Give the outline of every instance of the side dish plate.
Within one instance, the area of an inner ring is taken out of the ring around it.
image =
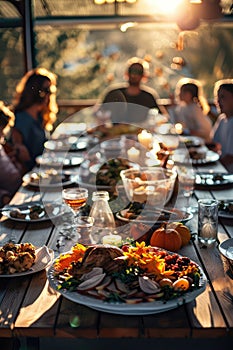
[[[51,263],[54,258],[54,253],[52,249],[50,249],[46,246],[43,246],[36,249],[36,259],[34,265],[27,271],[14,273],[12,274],[0,274],[0,278],[13,278],[17,277],[30,275],[43,270],[44,269]]]

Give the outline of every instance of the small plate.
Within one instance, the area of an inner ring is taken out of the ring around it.
[[[54,152],[61,151],[67,151],[72,152],[81,151],[86,149],[88,145],[88,138],[86,137],[80,137],[70,136],[69,138],[60,140],[50,140],[46,141],[44,145],[47,150],[54,151]]]
[[[83,162],[84,158],[76,155],[72,155],[70,152],[69,154],[59,155],[57,157],[53,156],[38,156],[36,159],[37,164],[41,166],[48,167],[53,167],[55,168],[60,167],[62,168],[78,166]]]
[[[198,172],[200,173],[196,173],[195,185],[198,186],[205,187],[214,186],[212,187],[226,186],[233,185],[233,174],[222,173],[204,172]]]
[[[50,203],[51,202],[45,203],[40,202],[36,201],[38,202],[23,203],[25,204],[17,205],[19,206],[15,205],[4,207],[6,208],[2,210],[2,215],[3,215],[10,219],[14,221],[23,222],[28,222],[32,223],[45,221],[54,219],[64,214],[65,213],[65,209],[62,205],[58,204]],[[34,219],[30,217],[30,210],[33,210],[34,207],[38,207],[41,211],[39,215],[39,216]],[[19,210],[22,215],[25,215],[25,217],[21,217],[13,216],[12,213],[15,210]],[[47,208],[44,207],[47,206]]]
[[[231,203],[233,208],[233,199],[225,200],[218,199],[220,206],[222,201],[223,205],[224,203],[225,209],[223,209],[219,208],[218,213],[218,215],[220,218],[231,219],[233,218],[233,211],[229,211],[227,210],[227,206]]]
[[[117,213],[116,212],[116,216],[119,220],[127,222],[138,222],[148,224],[156,224],[154,223],[160,224],[164,222],[165,221],[170,222],[174,221],[185,222],[189,221],[193,216],[193,214],[186,211],[186,212],[179,209],[171,208],[166,208],[167,212],[163,212],[162,208],[161,210],[161,214],[160,213],[159,211],[155,212],[155,211],[144,209],[146,210],[142,210],[141,214],[132,219],[126,218],[123,216],[127,213],[128,209],[126,209],[122,210]],[[161,215],[162,214],[163,218]]]
[[[64,187],[72,184],[75,182],[74,179],[71,174],[67,173],[62,173],[62,175],[56,174],[58,175],[52,176],[54,175],[50,175],[46,177],[46,172],[32,172],[25,174],[23,177],[23,182],[30,186],[38,188],[40,187],[47,188],[56,188],[60,186]]]
[[[229,238],[231,239],[228,239],[222,242],[218,247],[221,254],[225,257],[233,262],[233,238]]]
[[[192,164],[195,165],[204,165],[206,164],[213,163],[219,160],[219,154],[210,150],[209,149],[206,153],[206,154],[205,158],[201,159],[190,159],[192,160]]]
[[[27,271],[14,273],[12,274],[0,274],[0,278],[10,278],[23,276],[30,275],[43,270],[47,267],[54,258],[54,253],[52,249],[50,249],[46,246],[41,246],[43,247],[36,248],[36,257],[34,265]]]
[[[187,148],[192,147],[199,147],[204,145],[204,142],[202,138],[195,136],[180,136],[179,138],[181,143],[183,143]]]

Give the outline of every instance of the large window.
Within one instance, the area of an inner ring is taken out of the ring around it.
[[[173,91],[176,83],[181,77],[192,77],[202,81],[206,95],[211,100],[214,82],[219,79],[233,76],[233,48],[231,44],[233,32],[233,27],[229,25],[204,24],[193,31],[187,31],[179,35],[179,30],[175,25],[163,24],[139,24],[134,27],[122,32],[119,27],[93,28],[84,28],[76,26],[66,27],[39,26],[35,28],[36,34],[36,56],[37,64],[50,69],[58,75],[58,96],[62,99],[92,99],[98,98],[104,88],[113,83],[123,81],[127,58],[134,56],[144,58],[148,61],[150,68],[150,75],[147,84],[156,89],[161,98],[168,98]]]
[[[233,76],[233,48],[232,44],[233,24],[231,17],[214,20],[204,20],[192,30],[182,32],[174,20],[169,21],[158,14],[158,6],[162,3],[168,3],[168,0],[137,0],[135,4],[118,3],[99,6],[91,0],[0,0],[0,99],[10,102],[12,98],[16,84],[25,72],[25,60],[27,52],[24,48],[23,34],[29,34],[28,26],[33,30],[34,47],[32,51],[35,55],[31,61],[38,66],[44,66],[58,75],[58,100],[68,103],[78,100],[97,99],[105,88],[110,85],[124,80],[124,74],[128,58],[135,56],[147,59],[150,73],[147,84],[157,90],[160,97],[166,99],[173,93],[177,81],[182,77],[191,77],[201,80],[204,86],[204,92],[210,101],[213,97],[213,85],[216,80]],[[232,9],[230,0],[222,0],[224,16],[231,16]],[[31,19],[25,20],[24,13],[31,14]],[[25,35],[28,50],[31,43]],[[216,3],[211,0],[205,0],[211,4]],[[154,13],[149,11],[153,7]],[[171,7],[166,7],[167,12]],[[176,3],[170,0],[170,4]]]

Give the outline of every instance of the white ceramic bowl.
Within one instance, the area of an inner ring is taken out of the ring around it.
[[[121,176],[125,191],[128,198],[131,202],[135,202],[146,203],[153,206],[163,206],[168,203],[172,195],[177,174],[175,170],[170,170],[159,167],[142,167],[139,169],[133,169],[133,168],[121,171],[120,176]]]

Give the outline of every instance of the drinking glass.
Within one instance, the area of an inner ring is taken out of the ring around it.
[[[199,199],[198,204],[198,240],[202,243],[207,245],[216,242],[217,238],[218,226],[218,201],[213,199]]]
[[[190,211],[192,211],[192,208],[190,206],[190,199],[192,195],[194,190],[195,180],[195,172],[193,168],[191,167],[183,166],[185,167],[180,167],[177,169],[179,181],[180,191],[184,197],[185,199],[184,207],[188,209]],[[196,210],[195,207],[194,210]]]
[[[77,217],[79,213],[81,208],[86,204],[88,197],[88,190],[85,188],[76,187],[78,188],[69,188],[63,189],[62,194],[63,199],[66,205],[71,209],[73,216],[73,227],[76,235],[77,231]]]

